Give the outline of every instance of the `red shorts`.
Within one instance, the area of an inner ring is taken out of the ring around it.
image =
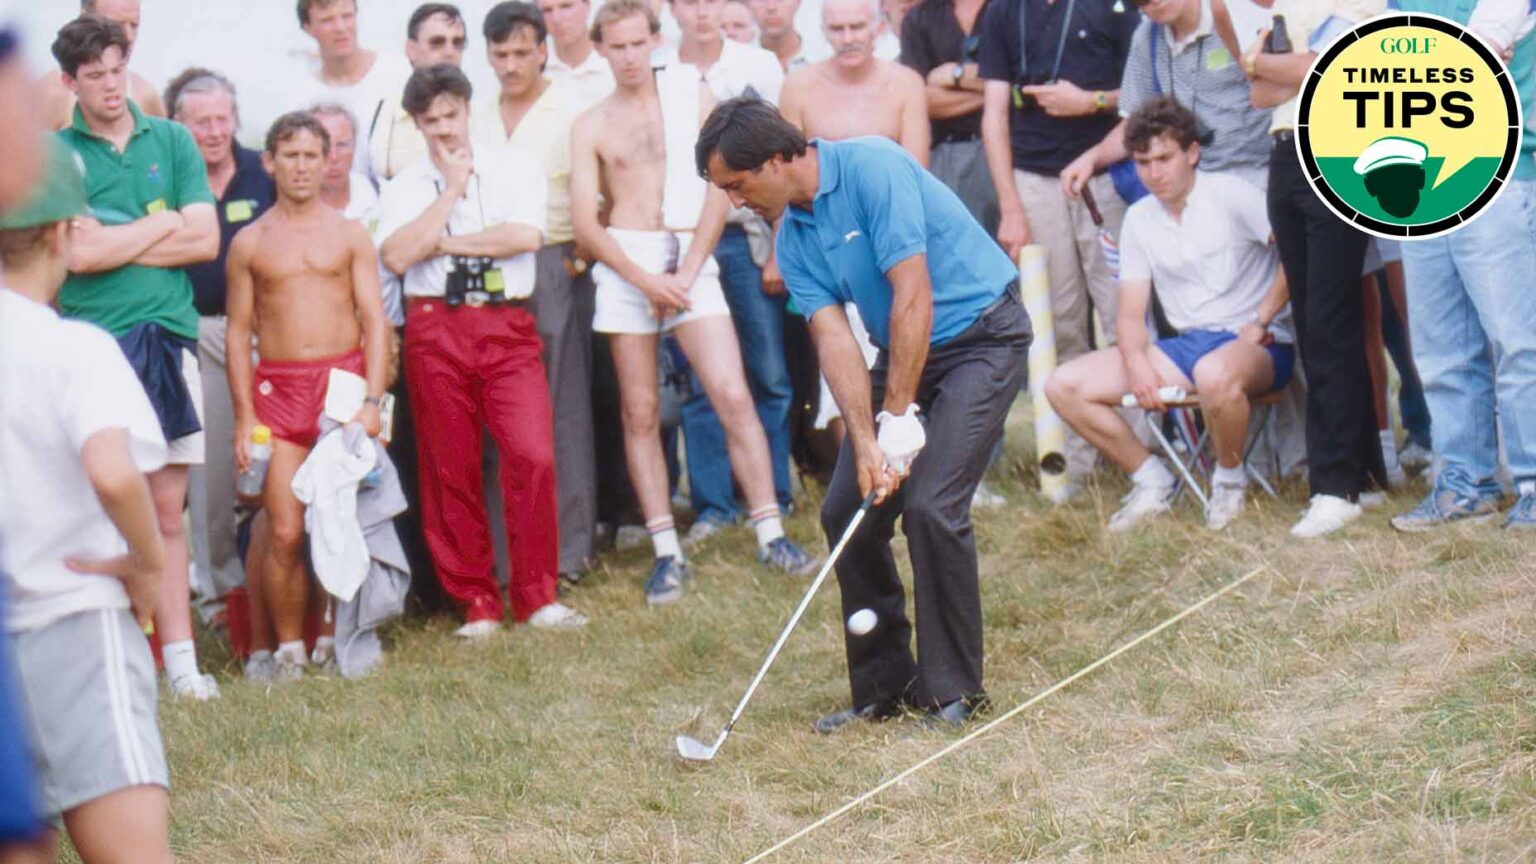
[[[354,350],[345,354],[309,361],[261,361],[256,368],[253,383],[253,403],[258,422],[270,428],[274,437],[307,448],[312,447],[318,438],[319,422],[324,409],[330,369],[342,369],[361,376],[365,374],[365,360],[361,350]]]

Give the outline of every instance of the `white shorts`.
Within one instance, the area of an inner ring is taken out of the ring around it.
[[[851,329],[865,359],[866,367],[872,368],[878,358],[879,350],[872,341],[855,304],[846,302],[844,308]],[[826,378],[822,374],[819,384],[820,388],[818,408],[818,412],[812,427],[817,430],[826,430],[832,421],[842,418],[841,412],[836,402]]]
[[[700,318],[731,315],[721,287],[718,266],[712,254],[706,259],[690,291],[691,309],[657,321],[651,303],[644,293],[606,265],[599,263],[592,269],[596,290],[596,310],[593,322],[593,331],[605,333],[651,334],[668,332],[681,324]],[[608,232],[636,265],[652,273],[661,273],[679,264],[686,255],[693,238],[693,233],[608,228]]]
[[[183,466],[202,465],[205,461],[205,433],[201,430],[168,442],[167,457],[167,466]],[[195,408],[200,425],[206,424],[203,404],[202,381],[198,359],[194,352],[184,350],[182,360],[182,375]]]

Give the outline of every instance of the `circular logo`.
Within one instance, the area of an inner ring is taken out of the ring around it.
[[[1506,68],[1482,41],[1455,22],[1429,14],[1389,14],[1367,21],[1340,37],[1317,58],[1301,90],[1295,143],[1313,189],[1335,214],[1377,237],[1424,238],[1446,233],[1466,223],[1496,198],[1515,167],[1522,131],[1520,104]]]

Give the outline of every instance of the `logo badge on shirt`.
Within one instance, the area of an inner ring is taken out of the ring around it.
[[[1517,161],[1521,131],[1519,102],[1506,67],[1483,42],[1454,21],[1432,15],[1418,13],[1379,16],[1341,35],[1316,60],[1302,90],[1297,114],[1296,147],[1314,191],[1338,216],[1382,238],[1424,238],[1450,233],[1484,210],[1507,184]]]
[[[158,184],[162,180],[159,163],[152,163],[148,171],[147,178],[149,182]]]

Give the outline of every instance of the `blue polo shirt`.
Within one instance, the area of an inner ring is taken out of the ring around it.
[[[212,261],[189,265],[185,270],[192,284],[194,304],[200,316],[225,315],[227,254],[234,236],[274,204],[275,190],[273,179],[265,172],[259,152],[233,144],[235,172],[223,196],[217,200],[217,213],[221,236],[218,257]]]
[[[934,310],[931,345],[942,345],[968,328],[1017,278],[1017,269],[954,193],[895,143],[883,137],[862,137],[839,141],[813,140],[821,161],[819,186],[810,211],[792,206],[787,208],[778,233],[777,260],[792,298],[807,320],[827,305],[854,302],[876,345],[889,346],[892,287],[886,273],[902,260],[924,253],[931,279]]]

